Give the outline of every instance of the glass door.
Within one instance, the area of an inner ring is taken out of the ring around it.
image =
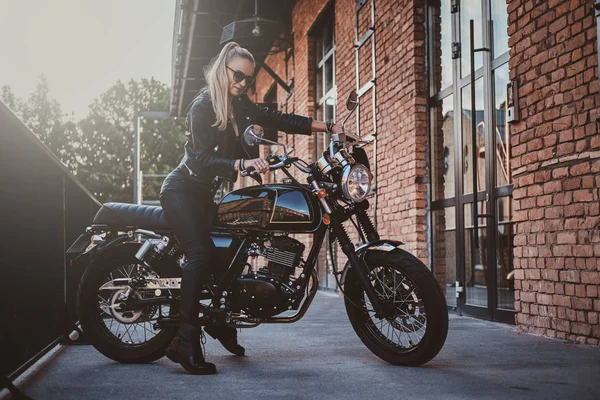
[[[512,187],[510,180],[510,131],[506,121],[506,89],[508,81],[508,48],[506,3],[488,0],[446,0],[429,10],[432,64],[430,161],[431,175],[432,266],[440,279],[446,281],[446,296],[448,305],[464,313],[482,318],[512,322],[514,317],[514,299],[512,251],[513,230],[511,201]]]

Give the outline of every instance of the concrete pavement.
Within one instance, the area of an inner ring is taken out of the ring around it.
[[[67,346],[22,386],[25,393],[36,399],[278,399],[436,399],[557,399],[561,398],[600,399],[600,350],[589,346],[575,345],[520,333],[511,326],[451,315],[448,339],[440,354],[432,361],[420,368],[395,367],[383,362],[367,350],[354,333],[346,316],[342,299],[333,294],[319,292],[305,318],[294,324],[264,325],[241,332],[240,341],[246,348],[248,356],[241,358],[230,355],[209,337],[207,347],[208,360],[216,363],[219,373],[213,376],[191,376],[165,358],[149,365],[122,365],[105,358],[90,346]]]

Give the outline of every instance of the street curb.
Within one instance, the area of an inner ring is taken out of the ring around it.
[[[65,346],[59,343],[55,346],[14,380],[13,383],[19,390],[22,390],[24,386],[26,386],[27,382],[34,377],[48,364],[57,356],[64,350]],[[0,400],[9,400],[13,399],[13,397],[8,389],[2,389],[0,392]]]

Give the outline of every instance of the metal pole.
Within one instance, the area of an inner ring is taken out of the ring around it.
[[[139,181],[140,183],[140,120],[139,111],[136,111],[134,118],[134,144],[133,175],[133,204],[141,204],[141,198],[139,190],[140,188]]]
[[[139,176],[138,195],[138,203],[136,204],[143,204],[143,193],[142,189],[143,187],[143,183],[144,175],[142,170],[139,171]]]
[[[143,111],[137,110],[134,116],[134,154],[133,167],[134,171],[133,180],[133,203],[141,205],[142,203],[142,175],[140,162],[141,146],[141,141],[140,122],[141,118],[162,119],[171,118],[169,111]]]
[[[478,187],[477,183],[478,171],[477,159],[478,155],[476,127],[477,124],[476,117],[475,65],[474,30],[474,20],[470,20],[470,61],[471,105],[471,124],[472,156],[472,176],[473,180],[472,184],[473,198],[472,207],[473,229],[471,250],[472,258],[472,262],[475,263],[475,249],[479,248],[478,231],[477,206],[478,208]]]

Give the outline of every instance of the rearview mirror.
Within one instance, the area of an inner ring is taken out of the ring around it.
[[[352,90],[349,95],[346,102],[346,106],[348,111],[353,111],[358,105],[358,96],[356,90]]]
[[[259,125],[249,125],[245,130],[243,134],[243,138],[245,142],[248,146],[253,146],[262,142],[263,140],[264,132],[263,128]]]

